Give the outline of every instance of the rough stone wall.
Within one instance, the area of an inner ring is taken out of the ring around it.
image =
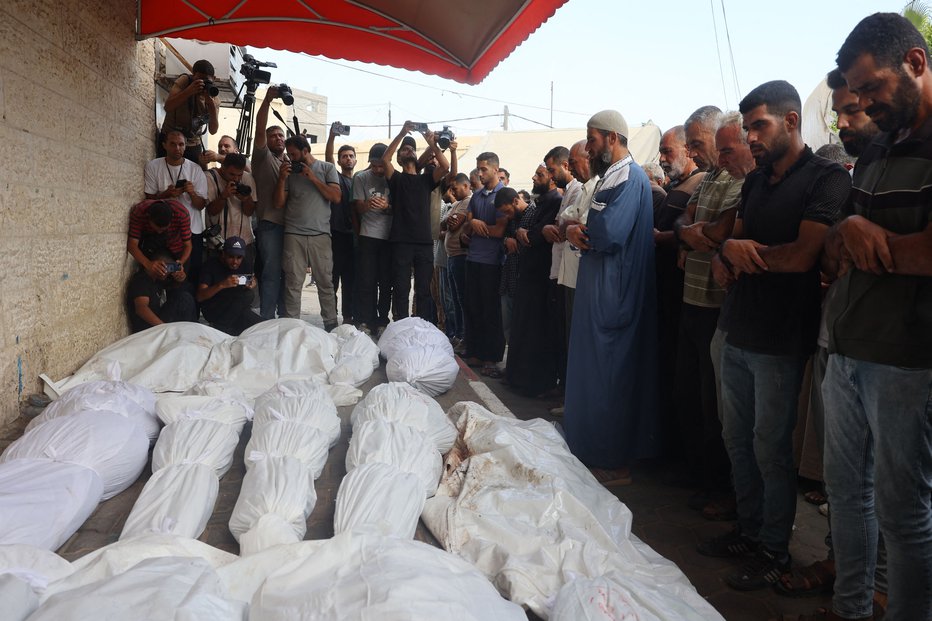
[[[153,41],[134,41],[136,3],[125,0],[93,0],[74,2],[43,0],[4,0],[0,5],[0,425],[17,416],[19,401],[30,393],[40,391],[39,373],[46,372],[55,380],[74,371],[94,352],[128,333],[122,299],[129,268],[124,246],[130,205],[142,198],[142,173],[145,162],[153,156],[154,58]]]

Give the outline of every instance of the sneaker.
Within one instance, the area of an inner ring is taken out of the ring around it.
[[[372,334],[370,329],[366,323],[360,323],[357,327],[358,330],[369,336]]]
[[[791,561],[789,555],[780,555],[760,545],[755,557],[737,572],[725,577],[725,582],[734,589],[745,591],[758,590],[771,587],[778,582],[783,575],[790,570]]]
[[[727,533],[699,543],[696,550],[701,554],[705,556],[720,558],[734,558],[748,556],[755,554],[759,547],[759,544],[741,533],[739,529],[736,527]]]

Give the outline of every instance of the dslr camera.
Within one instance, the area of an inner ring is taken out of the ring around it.
[[[210,97],[215,97],[219,95],[219,89],[213,81],[209,79],[205,79],[203,82],[204,89]]]
[[[450,127],[445,125],[441,131],[437,134],[436,139],[437,145],[441,150],[445,150],[449,148],[450,142],[455,140],[455,136]]]
[[[248,184],[238,183],[236,185],[236,193],[241,196],[246,197],[251,196],[251,188]]]
[[[210,226],[203,231],[203,238],[205,246],[208,250],[217,251],[221,250],[225,241],[221,233],[221,225],[218,223]]]
[[[341,124],[340,122],[334,122],[331,127],[333,133],[337,135],[344,136],[350,135],[351,126]]]
[[[292,161],[290,171],[292,173],[301,173],[306,165],[300,161]]]
[[[290,106],[294,104],[294,98],[291,87],[283,83],[278,86],[278,96],[286,106]]]

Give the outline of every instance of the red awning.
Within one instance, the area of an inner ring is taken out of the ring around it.
[[[568,0],[147,0],[138,0],[139,16],[137,27],[139,38],[163,36],[277,49],[392,66],[432,74],[470,84],[478,83]]]

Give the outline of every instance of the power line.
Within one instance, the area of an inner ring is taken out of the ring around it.
[[[425,84],[402,78],[383,74],[369,70],[342,64],[328,59],[312,56],[308,56],[308,58],[339,67],[364,73],[375,76],[424,88],[457,95],[495,103],[513,105],[539,110],[550,111],[550,107],[538,106],[519,102],[509,101],[492,98]],[[589,116],[589,114],[575,111],[563,110],[559,110],[555,109],[554,112],[584,116]]]
[[[725,106],[728,107],[728,98],[725,81],[725,77],[719,42],[719,38],[717,28],[717,24],[715,16],[714,0],[710,0],[710,6],[713,24],[713,30],[715,38],[716,48],[723,91],[723,95],[725,99]]]
[[[736,92],[736,100],[740,102],[741,96],[741,90],[739,84],[730,35],[725,8],[724,0],[721,0],[721,6],[728,48],[732,70],[732,75]]]

